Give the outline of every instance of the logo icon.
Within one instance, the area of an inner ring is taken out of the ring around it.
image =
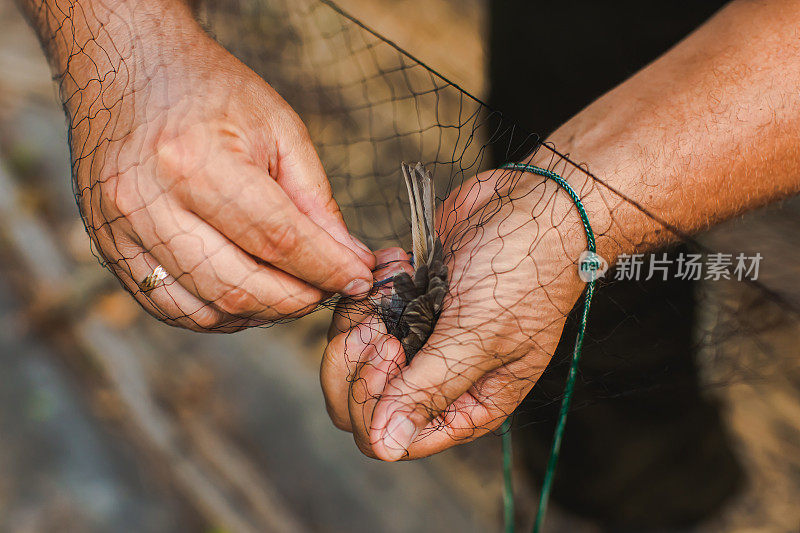
[[[580,254],[578,265],[578,273],[580,278],[585,282],[591,282],[603,277],[608,269],[608,262],[603,258],[594,252],[589,251],[585,251]]]

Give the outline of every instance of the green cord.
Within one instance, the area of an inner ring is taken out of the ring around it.
[[[504,480],[503,491],[505,533],[514,533],[515,529],[515,512],[512,473],[512,456],[511,425],[511,416],[504,421],[501,427],[502,437],[501,435],[503,462],[503,476]]]
[[[584,305],[580,320],[579,331],[575,342],[572,359],[566,383],[545,473],[540,494],[538,509],[532,533],[538,533],[543,524],[558,460],[567,417],[572,399],[584,338],[588,317],[589,310],[595,287],[595,280],[593,276],[587,284],[584,300]],[[594,236],[584,207],[577,193],[563,178],[551,171],[531,165],[519,163],[508,163],[499,168],[532,173],[554,181],[569,194],[579,212],[586,234],[588,251],[593,254],[597,253]],[[504,475],[506,482],[510,484],[511,456],[511,449],[503,445],[503,457]],[[509,504],[506,504],[506,531],[514,531],[513,516],[512,512],[510,527],[508,513]],[[510,443],[510,427],[503,433],[504,439],[507,434]],[[513,502],[510,507],[513,511]]]

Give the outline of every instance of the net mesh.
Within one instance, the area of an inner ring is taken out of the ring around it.
[[[169,323],[199,330],[226,332],[288,320],[319,307],[336,308],[330,335],[346,380],[333,386],[335,401],[343,402],[350,419],[333,419],[342,427],[355,430],[357,443],[366,453],[374,453],[368,427],[391,410],[393,397],[405,407],[409,398],[426,405],[426,411],[407,414],[434,419],[414,440],[418,456],[492,432],[521,404],[515,420],[519,429],[534,428],[536,435],[524,453],[532,465],[541,465],[558,408],[575,333],[581,289],[572,282],[585,238],[571,202],[551,182],[519,172],[494,170],[504,162],[526,160],[560,175],[575,186],[580,197],[599,193],[612,216],[593,229],[600,240],[617,228],[615,213],[644,210],[567,157],[327,1],[222,0],[198,6],[198,13],[216,39],[276,89],[300,115],[317,150],[348,229],[377,253],[376,280],[387,280],[399,270],[414,272],[407,254],[412,242],[408,194],[399,163],[421,161],[434,177],[438,211],[437,225],[450,275],[449,291],[418,374],[409,370],[399,344],[381,323],[381,297],[391,293],[391,284],[381,285],[367,300],[331,299],[321,292],[296,294],[291,282],[279,284],[274,295],[247,290],[260,262],[248,256],[243,264],[226,256],[226,243],[207,239],[196,247],[197,216],[175,217],[167,191],[192,196],[192,185],[160,181],[125,192],[116,177],[123,173],[159,175],[177,164],[184,176],[200,176],[221,163],[208,155],[219,147],[209,143],[183,155],[179,141],[168,146],[158,161],[137,158],[155,137],[179,140],[213,110],[195,101],[148,105],[170,89],[154,83],[136,86],[123,50],[107,60],[116,66],[114,78],[84,87],[67,78],[59,79],[69,118],[76,196],[100,259],[150,313]],[[651,420],[668,407],[656,391],[668,391],[672,413],[694,412],[692,432],[720,416],[695,407],[713,388],[768,379],[800,382],[792,338],[798,326],[797,305],[761,282],[729,280],[663,281],[613,281],[613,270],[602,284],[591,320],[573,410],[577,412],[616,401],[635,413],[619,422]],[[651,249],[667,236],[678,243],[652,253],[671,258],[671,280],[679,254],[716,254],[713,238],[701,243],[648,214],[663,234],[652,243],[635,243]],[[597,435],[591,418],[576,414],[574,436],[565,439],[565,456],[591,456],[581,435]],[[227,221],[226,203],[249,192],[238,180],[215,185],[216,203],[203,207]],[[172,272],[156,290],[143,290],[139,281],[160,264]],[[572,477],[586,479],[586,467],[567,461],[562,491]],[[447,376],[443,388],[425,382],[425,369]],[[229,92],[241,98],[242,80],[232,72]],[[570,501],[589,500],[598,488],[587,481],[585,490]],[[201,281],[207,277],[227,278],[210,293]],[[237,219],[247,233],[263,220]],[[136,102],[123,121],[112,110]],[[168,252],[177,245],[196,253],[179,256]],[[254,123],[261,125],[268,119],[252,108]],[[172,68],[166,57],[156,69]],[[460,388],[477,378],[464,394]],[[597,475],[608,483],[609,471]],[[130,199],[121,210],[120,197]]]
[[[304,2],[214,2],[204,6],[202,13],[217,39],[271,83],[302,116],[317,147],[349,229],[375,250],[397,245],[409,251],[411,243],[408,197],[399,167],[401,161],[423,161],[434,175],[441,218],[454,218],[442,236],[449,259],[475,242],[482,228],[504,217],[507,207],[539,192],[545,180],[525,181],[520,174],[492,170],[503,162],[530,159],[574,182],[586,184],[580,192],[584,196],[593,188],[602,189],[612,212],[626,205],[641,209],[635,202],[611,190],[584,165],[578,164],[430,68],[331,3],[311,0]],[[738,345],[737,355],[726,353],[726,372],[714,371],[715,379],[703,386],[730,384],[732,380],[770,374],[785,366],[785,358],[776,356],[770,344],[758,340],[796,320],[796,306],[757,281],[718,284],[738,287],[741,299],[720,299],[715,284],[701,281],[680,283],[684,294],[674,294],[675,284],[659,283],[663,274],[656,272],[652,282],[627,283],[614,281],[613,270],[603,282],[609,294],[593,318],[595,329],[611,331],[627,321],[661,324],[680,319],[686,309],[682,301],[707,302],[701,317],[684,316],[692,343],[683,350],[700,352],[705,361],[718,360],[724,344]],[[641,374],[644,368],[613,349],[616,343],[639,347],[670,343],[666,338],[604,339],[590,333],[587,348],[606,369],[594,383],[607,398],[651,388],[668,387],[669,366],[660,366],[649,376]],[[714,254],[713,244],[701,243],[650,215],[655,222],[683,243],[669,247],[670,279],[677,276],[675,261],[679,253]],[[627,297],[632,302],[662,301],[650,315],[615,299],[614,286],[634,284],[639,295]],[[476,204],[475,212],[461,213],[463,198],[476,183],[486,183],[488,201]],[[522,276],[518,285],[520,301],[532,296],[544,286]],[[494,283],[502,272],[490,259],[484,267],[484,275]],[[554,404],[560,399],[562,380],[556,379],[553,393],[541,392]],[[554,371],[569,362],[564,353],[550,364]],[[762,365],[745,362],[762,353]],[[476,261],[482,252],[472,248],[469,259]],[[455,299],[460,284],[453,284],[450,299]],[[478,315],[484,305],[463,311]],[[585,238],[573,227],[570,238]],[[565,344],[571,344],[572,335],[564,334]],[[642,327],[643,334],[659,329]],[[641,271],[647,276],[647,257]],[[567,214],[564,224],[575,222]],[[524,335],[534,339],[534,330]],[[602,238],[603,228],[594,229]],[[627,366],[633,375],[623,374]]]

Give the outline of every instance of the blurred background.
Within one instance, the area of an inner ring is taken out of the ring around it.
[[[501,463],[499,438],[491,435],[431,458],[411,463],[383,464],[362,457],[347,434],[337,431],[328,420],[318,383],[318,367],[329,317],[325,309],[289,324],[230,335],[203,335],[170,328],[147,316],[93,256],[72,195],[64,119],[47,66],[35,38],[13,5],[0,4],[0,251],[0,531],[23,532],[56,531],[320,531],[497,531],[501,529]],[[702,236],[703,243],[716,249],[765,255],[758,289],[735,283],[701,283],[685,296],[691,305],[691,400],[676,411],[674,399],[688,397],[684,387],[648,404],[648,419],[671,411],[673,419],[655,428],[625,417],[629,434],[605,424],[604,413],[620,399],[586,399],[585,415],[632,446],[593,440],[590,432],[573,434],[573,441],[601,450],[599,462],[616,471],[646,472],[648,477],[605,476],[602,486],[587,483],[598,468],[580,453],[566,451],[563,482],[548,516],[548,531],[799,531],[800,527],[800,359],[798,316],[788,311],[800,305],[800,256],[795,241],[800,228],[800,207],[795,200],[757,213]],[[512,66],[511,48],[522,45],[501,32],[507,12],[484,0],[345,0],[340,5],[477,96],[515,112],[523,103],[495,72]],[[531,524],[543,450],[551,435],[546,407],[528,406],[514,435],[518,454],[516,483],[519,524]],[[541,105],[519,120],[543,134],[586,103],[587,96],[569,94],[559,112]],[[203,13],[222,42],[237,36],[245,43],[237,53],[247,62],[248,43],[234,27],[226,29],[225,16],[242,16],[241,4],[237,10]],[[622,353],[605,334],[597,333],[596,351]],[[691,24],[651,46],[655,54],[691,29]],[[695,434],[697,426],[714,427],[713,437],[701,441],[676,437]],[[632,308],[619,319],[648,334]],[[622,338],[630,352],[659,344]],[[618,79],[603,79],[592,90],[598,94]],[[662,441],[680,442],[679,448],[660,453]],[[323,160],[335,159],[322,137]],[[632,506],[652,518],[645,527]],[[314,131],[315,115],[301,113]],[[667,506],[673,519],[652,511]],[[699,412],[692,425],[679,424]],[[618,321],[601,327],[616,332]],[[695,494],[713,494],[705,502]]]

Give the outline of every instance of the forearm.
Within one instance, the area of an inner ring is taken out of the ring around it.
[[[145,50],[166,33],[174,34],[192,17],[188,7],[182,0],[15,0],[19,7],[37,34],[56,74],[63,72],[77,60],[80,64],[85,59],[90,58],[95,61],[102,55],[117,56],[130,56],[140,49]],[[102,69],[102,64],[95,67]]]
[[[659,59],[585,109],[554,133],[549,140],[577,162],[586,162],[600,183],[571,168],[560,168],[583,196],[598,238],[599,253],[608,259],[671,241],[725,219],[800,190],[800,60],[800,40],[795,29],[800,26],[800,6],[793,2],[763,3],[740,1],[733,3]]]
[[[60,93],[69,114],[94,115],[104,106],[108,108],[125,95],[139,90],[155,76],[154,69],[162,68],[170,61],[165,53],[182,45],[188,46],[202,33],[186,5],[181,0],[17,0],[18,4],[39,37],[59,86]]]
[[[206,71],[200,63],[205,60],[214,62],[213,55],[223,53],[195,21],[187,5],[180,0],[16,0],[39,36],[55,77],[67,117],[73,161],[73,175],[81,190],[102,175],[139,163],[120,159],[118,152],[124,144],[111,142],[128,137],[135,128],[147,123],[149,132],[163,132],[166,124],[162,123],[168,109],[180,109],[182,94],[174,88],[176,76],[191,84],[191,80]],[[144,148],[137,150],[131,146],[131,154],[143,153]]]

